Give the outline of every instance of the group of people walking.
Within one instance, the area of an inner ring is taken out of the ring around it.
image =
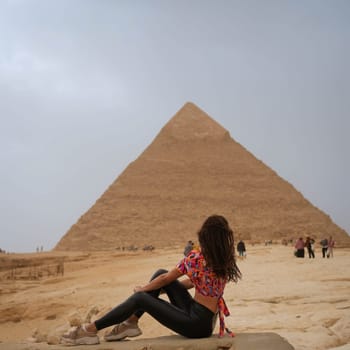
[[[305,241],[304,241],[303,237],[301,237],[296,241],[295,246],[295,256],[299,258],[304,258],[305,256],[305,247],[307,250],[309,258],[315,258],[315,241],[313,238],[307,237]],[[327,238],[326,238],[320,241],[320,244],[322,248],[322,257],[324,258],[328,258],[332,257],[333,259],[333,249],[335,245],[335,242],[331,235],[328,240]]]

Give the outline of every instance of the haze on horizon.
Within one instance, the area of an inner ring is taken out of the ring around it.
[[[0,2],[0,178],[1,194],[0,247],[6,251],[29,252],[40,246],[51,250],[66,232],[134,159],[146,148],[169,119],[188,101],[192,101],[228,130],[233,138],[289,182],[313,204],[329,215],[335,223],[350,233],[350,163],[349,159],[350,103],[350,1],[218,1],[181,0],[176,2],[152,1],[67,1],[4,0]]]

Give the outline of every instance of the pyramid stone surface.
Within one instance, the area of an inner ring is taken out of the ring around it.
[[[333,222],[330,217],[311,204],[292,185],[281,178],[277,174],[231,138],[229,132],[192,103],[186,103],[162,129],[154,140],[136,160],[132,162],[96,202],[61,239],[55,249],[60,250],[97,250],[114,249],[134,245],[140,247],[149,244],[159,247],[171,246],[175,244],[184,244],[189,239],[196,239],[196,233],[202,222],[207,216],[216,213],[227,217],[237,237],[258,242],[269,240],[295,239],[300,236],[312,235],[318,240],[332,234],[338,244],[350,245],[350,236]]]

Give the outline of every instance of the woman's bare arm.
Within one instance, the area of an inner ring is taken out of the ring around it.
[[[189,278],[187,278],[185,279],[181,281],[180,281],[183,286],[187,289],[190,289],[194,287],[193,283],[192,282]]]
[[[181,276],[184,275],[176,268],[174,268],[174,269],[158,276],[147,284],[143,286],[137,286],[134,288],[134,292],[146,292],[154,290],[159,289],[177,279]]]

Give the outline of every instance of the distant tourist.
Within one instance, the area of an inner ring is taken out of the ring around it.
[[[194,245],[193,241],[189,240],[186,245],[184,249],[184,256],[186,256],[193,250],[194,246]]]
[[[296,251],[295,256],[299,258],[304,258],[305,252],[304,247],[305,249],[305,243],[302,237],[300,237],[296,242],[295,247]]]
[[[61,342],[68,345],[89,344],[99,344],[99,339],[96,331],[115,325],[104,337],[106,341],[120,340],[129,337],[134,337],[142,333],[138,325],[139,318],[146,312],[167,328],[183,336],[190,338],[206,338],[212,335],[218,314],[220,321],[220,336],[224,336],[225,330],[229,335],[234,336],[225,326],[224,317],[230,314],[223,298],[224,290],[227,282],[237,282],[241,277],[241,273],[236,264],[234,250],[234,240],[233,233],[226,219],[222,216],[214,215],[207,218],[198,233],[198,238],[201,250],[194,250],[187,256],[182,258],[178,264],[170,271],[160,269],[152,277],[149,283],[135,287],[132,295],[101,318],[92,323],[84,324],[70,331],[62,336]],[[159,298],[162,290],[168,295],[170,301]],[[186,290],[195,286],[194,297]],[[181,281],[177,279],[186,274],[188,278]]]
[[[237,250],[239,254],[239,256],[244,258],[246,255],[246,249],[245,244],[241,239],[237,245]]]
[[[333,239],[331,235],[328,241],[328,247],[327,254],[327,258],[332,257],[333,259],[333,249],[335,245],[335,241]]]
[[[325,258],[327,254],[328,248],[328,239],[326,238],[322,240],[321,239],[320,244],[322,248],[322,257]]]
[[[306,247],[308,252],[309,258],[315,258],[314,249],[314,241],[315,243],[314,239],[313,239],[309,237],[307,237],[305,243],[305,247]]]

